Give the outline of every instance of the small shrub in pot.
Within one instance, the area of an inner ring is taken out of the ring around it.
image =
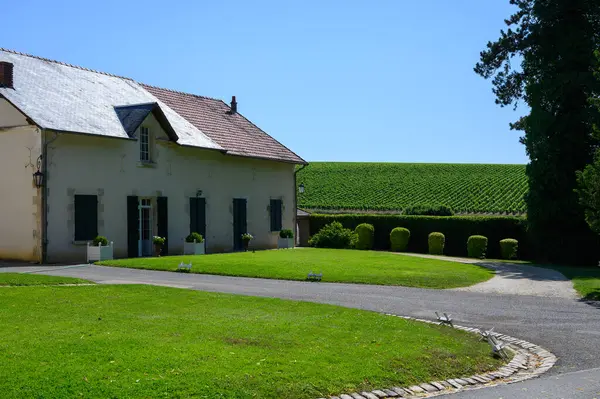
[[[196,232],[192,232],[186,237],[185,241],[188,243],[200,243],[204,242],[204,239],[202,235]]]
[[[488,241],[487,237],[480,235],[474,235],[469,237],[467,243],[467,247],[468,257],[473,258],[481,259],[485,258],[487,250]]]
[[[362,223],[355,228],[355,232],[357,236],[356,248],[362,250],[370,250],[373,248],[374,236],[374,229],[373,225],[366,223]]]
[[[445,237],[443,233],[439,232],[431,232],[428,237],[428,242],[429,254],[436,255],[443,255],[444,251],[445,241]]]
[[[293,231],[290,229],[284,229],[279,232],[279,237],[282,238],[293,238]]]
[[[106,246],[108,245],[108,241],[106,237],[102,236],[98,236],[94,238],[93,242],[93,246],[97,246],[101,245],[102,246]]]
[[[390,234],[391,250],[397,252],[406,251],[409,242],[410,236],[410,232],[408,229],[401,227],[397,227],[392,230]]]
[[[500,246],[502,259],[517,259],[518,247],[518,240],[510,238],[500,240]]]

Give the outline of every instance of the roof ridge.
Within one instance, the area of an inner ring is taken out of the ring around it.
[[[176,90],[157,86],[148,84],[141,82],[136,82],[144,86],[145,86],[174,93],[179,94],[187,95],[199,98],[222,102],[226,104],[222,99],[215,98],[207,96],[191,93]]]
[[[0,47],[0,51],[9,53],[28,57],[44,61],[55,63],[64,66],[99,74],[108,76],[113,77],[134,81],[132,78],[127,77],[109,73],[96,70],[76,65],[71,64],[64,62],[51,59],[34,55],[13,50]]]

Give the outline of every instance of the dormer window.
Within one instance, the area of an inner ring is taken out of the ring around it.
[[[140,162],[150,162],[150,145],[149,128],[141,126],[140,129],[139,139],[140,149]]]

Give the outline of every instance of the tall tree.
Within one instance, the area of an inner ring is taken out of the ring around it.
[[[600,151],[599,151],[593,164],[588,165],[583,172],[579,172],[578,179],[580,187],[578,190],[580,197],[582,206],[584,207],[586,221],[595,232],[600,234]]]
[[[556,262],[593,262],[596,255],[589,247],[594,238],[584,220],[584,215],[576,192],[577,182],[576,173],[592,162],[594,150],[599,141],[591,134],[600,117],[598,109],[589,100],[600,96],[600,82],[594,74],[598,61],[594,53],[600,44],[600,0],[509,0],[518,9],[506,22],[508,29],[501,31],[499,40],[487,43],[487,49],[480,53],[480,61],[475,67],[475,72],[487,79],[492,78],[493,90],[496,95],[496,103],[502,106],[517,105],[522,99],[530,108],[530,113],[511,125],[512,129],[525,131],[521,140],[531,161],[527,166],[529,190],[526,200],[530,232],[537,256]]]

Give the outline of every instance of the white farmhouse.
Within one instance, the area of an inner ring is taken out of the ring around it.
[[[205,236],[207,253],[242,249],[241,234],[248,232],[255,237],[251,244],[253,248],[275,248],[278,232],[283,228],[295,230],[295,167],[307,163],[237,112],[235,96],[229,106],[220,100],[148,86],[129,79],[0,48],[0,258],[40,262],[77,262],[85,259],[86,244],[99,234],[114,242],[114,257],[136,257],[152,255],[151,238],[156,235],[168,238],[163,253],[182,254],[184,239],[192,231]]]

